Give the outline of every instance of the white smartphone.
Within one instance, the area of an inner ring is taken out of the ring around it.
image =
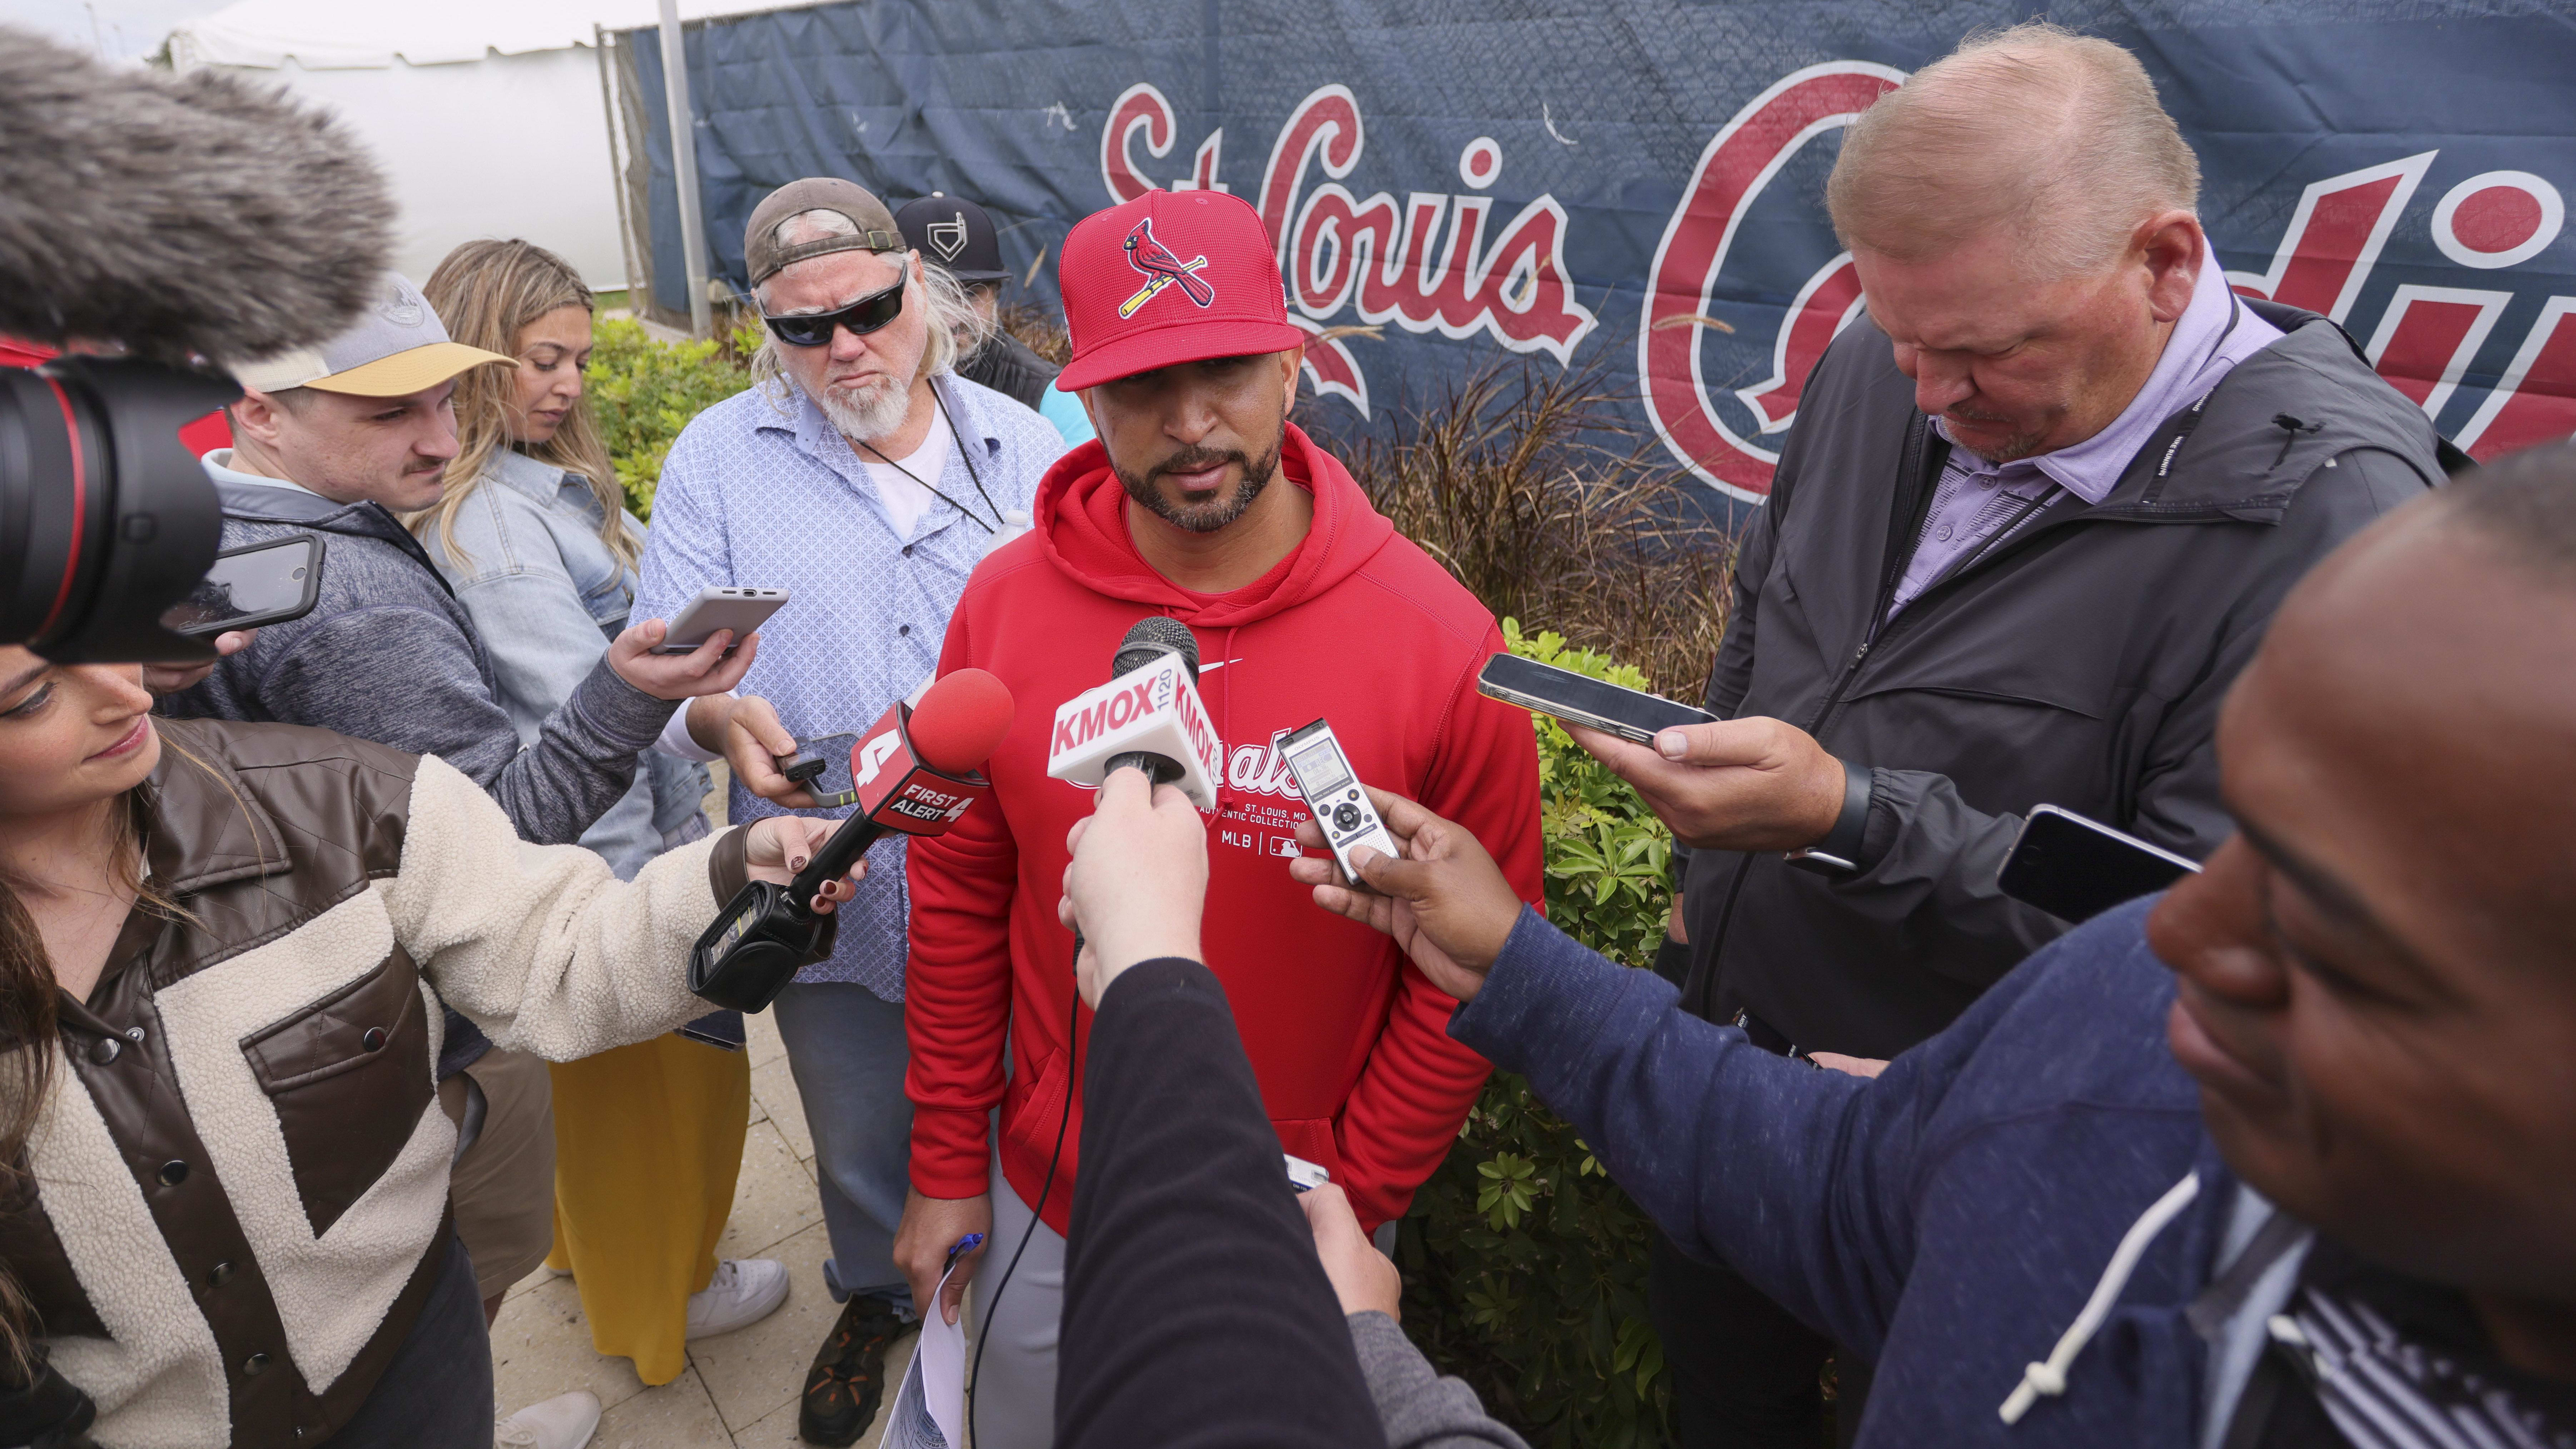
[[[790,600],[789,590],[707,586],[670,621],[665,641],[651,650],[658,655],[692,652],[719,630],[731,630],[737,643]]]
[[[1399,853],[1392,835],[1385,829],[1325,719],[1320,719],[1277,738],[1277,746],[1288,761],[1292,778],[1324,834],[1332,854],[1346,876],[1356,887],[1367,888],[1352,861],[1352,851],[1364,845],[1392,858]]]

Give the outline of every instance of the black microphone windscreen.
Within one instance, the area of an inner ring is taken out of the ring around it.
[[[338,122],[277,92],[207,69],[177,77],[145,69],[117,70],[23,30],[0,26],[0,315],[0,333],[53,344],[72,339],[123,343],[137,356],[177,363],[193,352],[230,364],[328,340],[377,297],[391,256],[395,203],[368,152]]]
[[[1156,653],[1170,652],[1182,658],[1193,684],[1197,681],[1200,658],[1197,641],[1188,626],[1167,616],[1155,615],[1140,619],[1128,632],[1113,657],[1109,676],[1115,678],[1150,661]]]

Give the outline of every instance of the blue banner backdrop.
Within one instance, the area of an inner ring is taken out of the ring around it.
[[[2035,13],[2006,4],[1645,0],[1621,5],[1120,0],[863,0],[707,23],[687,33],[702,198],[716,270],[741,288],[743,223],[765,191],[804,174],[845,175],[898,203],[935,190],[976,198],[997,216],[1008,263],[1052,304],[1054,250],[1076,218],[1154,187],[1220,187],[1255,204],[1280,247],[1294,317],[1319,334],[1307,357],[1318,408],[1381,425],[1506,349],[1545,369],[1597,366],[1683,466],[1730,501],[1759,502],[1809,368],[1860,300],[1821,203],[1841,128],[1879,94],[1971,32]],[[2576,259],[2560,187],[2576,183],[2576,19],[2559,1],[2283,0],[2254,8],[2205,0],[2090,0],[2047,13],[2136,50],[2204,163],[2203,218],[2238,289],[2327,312],[2359,339],[2381,371],[2480,458],[2576,431]],[[651,31],[632,32],[650,128],[652,277],[659,296],[685,295],[658,51]],[[1367,324],[1377,335],[1320,335]]]

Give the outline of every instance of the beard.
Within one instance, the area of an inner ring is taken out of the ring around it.
[[[1276,474],[1282,444],[1276,442],[1257,462],[1242,452],[1188,447],[1142,476],[1112,466],[1128,497],[1163,520],[1184,531],[1203,534],[1216,532],[1238,520],[1253,504]],[[1178,503],[1165,496],[1156,483],[1170,472],[1197,472],[1229,461],[1243,467],[1241,480],[1231,493],[1193,506]]]
[[[821,388],[814,401],[834,427],[848,439],[870,441],[898,432],[909,416],[912,400],[910,388],[883,377],[860,389]]]

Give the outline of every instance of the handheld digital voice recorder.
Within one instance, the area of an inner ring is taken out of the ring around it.
[[[1344,875],[1355,885],[1366,888],[1352,860],[1352,851],[1363,845],[1393,858],[1401,854],[1392,835],[1386,830],[1325,718],[1281,735],[1276,745],[1285,756],[1298,790],[1307,803]]]

